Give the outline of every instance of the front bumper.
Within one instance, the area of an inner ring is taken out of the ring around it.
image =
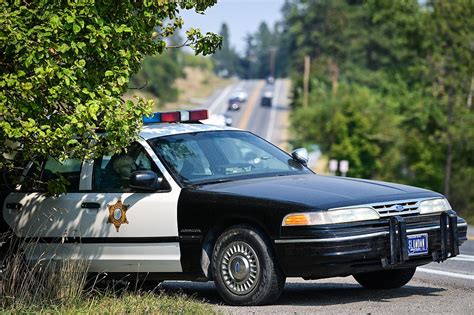
[[[437,215],[413,216],[402,217],[394,216],[375,221],[359,222],[329,226],[293,227],[282,227],[281,238],[274,241],[275,250],[278,262],[286,276],[302,277],[312,279],[340,276],[345,276],[358,273],[394,268],[404,268],[418,266],[435,261],[440,262],[459,254],[459,247],[467,238],[467,223],[453,211],[447,211]],[[407,248],[407,236],[421,233],[428,233],[428,254],[415,256],[409,256]]]

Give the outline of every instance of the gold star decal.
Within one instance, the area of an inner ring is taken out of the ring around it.
[[[113,204],[108,205],[109,212],[108,223],[114,224],[114,225],[118,233],[119,229],[122,223],[126,223],[127,224],[129,223],[126,217],[126,211],[128,210],[129,206],[122,203],[121,198],[119,198],[117,202]]]

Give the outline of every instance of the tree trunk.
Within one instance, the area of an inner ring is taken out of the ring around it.
[[[469,91],[466,105],[469,110],[470,110],[472,106],[472,102],[474,90],[474,76],[472,76],[471,79],[471,83]]]
[[[339,67],[336,61],[332,59],[329,59],[328,62],[329,71],[331,79],[332,85],[332,91],[333,95],[336,95],[337,93],[338,87]]]

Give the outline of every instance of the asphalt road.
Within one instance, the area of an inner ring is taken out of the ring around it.
[[[300,278],[288,278],[282,295],[278,301],[272,305],[255,307],[235,307],[223,305],[221,300],[212,282],[203,283],[172,281],[165,281],[161,286],[166,292],[186,294],[215,305],[216,310],[226,313],[239,314],[295,314],[310,313],[339,314],[394,314],[418,313],[445,314],[474,314],[474,241],[469,241],[461,246],[461,254],[457,257],[440,264],[434,263],[424,266],[417,271],[414,278],[403,288],[391,290],[369,290],[362,287],[351,277],[305,281]],[[440,271],[444,274],[432,274],[430,270]],[[453,260],[457,258],[463,258],[464,260]]]
[[[216,91],[208,100],[204,106],[209,109],[210,114],[224,114],[233,119],[233,126],[242,129],[247,130],[264,138],[278,145],[283,144],[285,139],[285,131],[282,127],[285,123],[284,119],[288,116],[288,104],[289,80],[277,79],[274,84],[267,84],[262,80],[245,80],[239,81],[223,89]],[[245,91],[248,96],[247,101],[241,106],[240,110],[228,110],[228,100],[232,94],[238,91]],[[273,92],[273,106],[269,107],[265,107],[261,106],[261,101],[262,95],[267,91]]]
[[[469,240],[460,247],[460,255],[442,263],[432,263],[418,268],[413,280],[405,287],[394,290],[368,290],[363,288],[351,277],[306,281],[300,278],[288,278],[282,295],[275,305],[256,307],[232,307],[223,305],[213,283],[171,282],[164,282],[161,287],[168,292],[181,292],[209,302],[216,305],[216,309],[228,313],[246,314],[259,313],[320,313],[337,314],[354,313],[358,314],[387,313],[395,313],[474,314],[474,228],[469,228]],[[226,114],[234,119],[234,126],[248,130],[278,145],[282,144],[286,138],[284,125],[288,115],[288,95],[289,83],[285,80],[276,80],[275,85],[266,85],[263,81],[253,80],[249,81],[241,81],[213,94],[207,105],[211,112]],[[249,98],[239,111],[227,112],[227,99],[236,89],[248,92]],[[260,100],[264,90],[274,90],[274,107],[260,107]]]

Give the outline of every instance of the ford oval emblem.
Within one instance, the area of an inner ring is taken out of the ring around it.
[[[404,210],[404,206],[400,205],[396,204],[398,205],[395,205],[395,209],[396,211],[400,212]]]

